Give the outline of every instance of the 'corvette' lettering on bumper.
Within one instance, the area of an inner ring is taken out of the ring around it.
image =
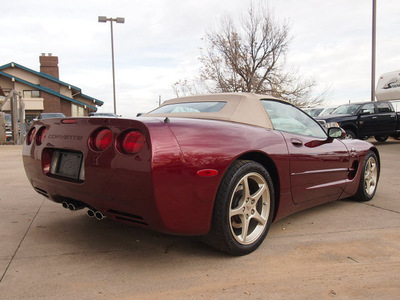
[[[79,141],[83,139],[83,136],[69,135],[62,135],[52,134],[47,137],[47,138],[51,139],[55,139],[70,140],[75,140]]]

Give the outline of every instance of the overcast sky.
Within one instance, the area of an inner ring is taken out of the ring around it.
[[[125,24],[114,24],[114,38],[117,98],[117,113],[127,117],[133,117],[139,112],[145,112],[157,106],[159,94],[164,101],[175,96],[171,85],[180,79],[195,77],[199,67],[199,48],[203,46],[202,39],[206,31],[214,28],[225,14],[237,18],[249,7],[251,0],[115,0],[111,1],[89,0],[50,1],[18,0],[11,1],[1,0],[2,15],[0,22],[2,33],[0,56],[0,65],[15,62],[39,72],[39,54],[50,53],[59,57],[60,79],[81,88],[83,93],[106,102],[99,111],[113,112],[110,30],[110,23],[98,23],[98,16],[125,17]],[[328,105],[369,100],[371,91],[371,56],[372,0],[332,0],[328,1],[312,0],[265,0],[274,11],[278,20],[288,20],[291,25],[292,40],[287,64],[306,76],[315,76],[318,80],[320,90],[331,87],[333,91],[328,100]],[[377,44],[376,79],[380,74],[400,69],[400,3],[396,0],[377,0]]]

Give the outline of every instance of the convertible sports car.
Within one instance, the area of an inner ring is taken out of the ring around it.
[[[23,147],[23,161],[28,179],[37,192],[71,210],[87,208],[87,214],[100,220],[105,217],[122,222],[166,233],[201,236],[211,246],[234,255],[243,255],[252,252],[262,243],[272,222],[301,210],[331,201],[352,196],[359,201],[368,201],[374,197],[378,183],[380,168],[379,152],[372,144],[359,140],[341,140],[345,132],[340,128],[330,128],[327,132],[312,118],[289,103],[269,96],[243,93],[228,93],[186,97],[169,100],[155,110],[136,119],[79,117],[38,120],[31,126]]]

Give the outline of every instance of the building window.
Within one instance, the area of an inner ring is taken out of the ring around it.
[[[79,105],[73,104],[72,103],[72,108],[71,113],[72,111],[72,116],[76,117],[77,116],[85,116],[85,114],[84,107]]]
[[[24,90],[23,93],[23,98],[40,98],[40,91],[36,90]]]

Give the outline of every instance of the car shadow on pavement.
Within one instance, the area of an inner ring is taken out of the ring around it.
[[[126,257],[130,259],[137,256],[149,258],[173,256],[180,255],[202,258],[233,258],[233,257],[213,249],[200,241],[200,237],[175,236],[156,232],[143,228],[138,228],[115,222],[107,218],[100,221],[88,218],[83,210],[72,212],[54,206],[54,203],[47,203],[43,211],[33,223],[28,237],[24,242],[25,248],[29,249],[29,253],[46,253],[46,255],[71,255],[82,254],[89,255],[118,253],[118,257]],[[266,240],[271,239],[260,246],[261,251],[265,251],[275,243],[272,239],[309,234],[322,234],[326,231],[332,231],[332,223],[336,224],[334,230],[344,230],[349,228],[343,228],[343,218],[351,219],[358,210],[355,206],[361,205],[350,198],[315,207],[292,215],[272,224],[271,228]]]
[[[27,248],[38,247],[42,247],[39,245],[47,245],[46,251],[47,255],[86,253],[106,253],[121,252],[143,255],[150,257],[163,255],[166,256],[172,253],[200,256],[212,256],[221,257],[226,255],[211,248],[201,242],[198,237],[174,236],[156,232],[143,228],[137,228],[124,224],[118,223],[106,218],[100,221],[88,218],[83,211],[71,212],[53,208],[52,211],[46,214],[46,218],[39,216],[35,221],[30,231],[29,238],[24,242],[31,245]]]

